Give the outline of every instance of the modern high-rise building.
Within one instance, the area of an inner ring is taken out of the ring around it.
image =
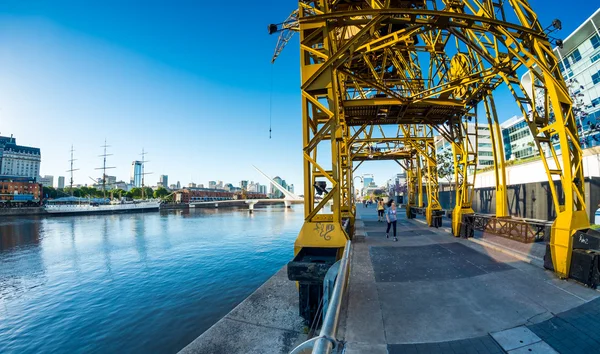
[[[158,183],[158,187],[168,188],[168,176],[166,175],[160,175],[159,181]]]
[[[367,188],[373,181],[374,179],[371,177],[364,177],[363,180],[363,188]]]
[[[178,189],[181,189],[181,186],[180,181],[177,181],[176,188],[176,189],[180,190]]]
[[[15,137],[6,137],[0,136],[0,176],[26,177],[32,179],[37,179],[39,175],[41,159],[41,153],[39,148],[17,145]]]
[[[60,176],[58,177],[58,181],[57,188],[60,189],[64,189],[65,183],[65,178],[64,176]]]
[[[257,183],[257,188],[256,192],[266,195],[268,190],[266,185],[261,185]]]
[[[223,181],[217,181],[216,186],[217,189],[223,189],[224,183],[223,185]]]
[[[283,198],[283,193],[272,184],[271,183],[271,187],[270,192],[271,198],[277,199],[279,198]],[[273,178],[274,181],[280,185],[283,186],[283,182],[285,181],[278,176],[277,176]]]
[[[54,176],[50,175],[46,175],[42,177],[38,177],[37,181],[45,187],[53,187],[54,185]]]
[[[501,124],[503,146],[504,144],[505,159],[508,160],[522,159],[534,156],[534,147],[536,156],[538,153],[534,140],[529,127],[524,118],[516,116],[509,119]]]
[[[294,186],[295,185],[291,184],[287,186],[287,190],[292,193],[294,193]]]
[[[142,179],[142,162],[140,161],[133,161],[131,167],[130,182],[133,187],[141,187]]]
[[[208,183],[208,187],[211,189],[216,189],[217,184],[216,181],[209,181]]]
[[[559,60],[559,67],[566,82],[572,98],[574,102],[573,106],[576,117],[583,148],[600,145],[600,124],[596,123],[600,120],[600,8],[586,20],[563,41],[562,46],[554,48],[554,52]],[[526,72],[521,79],[524,87],[530,90],[532,81],[531,72]]]
[[[240,188],[243,190],[247,190],[248,186],[248,182],[247,180],[244,180],[240,181]]]

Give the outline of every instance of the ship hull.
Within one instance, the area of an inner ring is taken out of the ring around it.
[[[45,210],[48,214],[57,215],[78,215],[101,214],[133,213],[150,212],[154,212],[159,211],[160,203],[140,203],[138,204],[128,204],[106,205],[93,206],[89,205],[74,205],[46,206]]]

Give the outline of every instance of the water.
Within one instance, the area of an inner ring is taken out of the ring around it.
[[[36,218],[0,218],[0,353],[176,353],[222,317],[289,261],[293,255],[293,244],[303,221],[302,207],[291,209],[272,207],[249,214],[247,209],[201,209],[189,211],[178,210],[158,213]]]

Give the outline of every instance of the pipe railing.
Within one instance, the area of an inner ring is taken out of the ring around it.
[[[349,256],[351,245],[351,241],[347,240],[343,256],[340,261],[340,265],[333,291],[319,335],[304,342],[289,353],[293,354],[308,353],[308,349],[312,348],[312,354],[330,354],[337,344],[336,336],[342,302],[349,274]]]

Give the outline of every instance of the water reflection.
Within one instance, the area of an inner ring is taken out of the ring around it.
[[[251,215],[247,208],[227,209],[168,210],[158,213],[68,217],[3,219],[0,224],[0,353],[45,352],[61,353],[84,352],[175,353],[195,338],[247,296],[292,257],[294,240],[303,222],[302,208],[286,210],[282,207],[257,208]]]
[[[103,252],[104,264],[106,271],[112,279],[112,275],[111,252],[111,248],[108,224],[109,222],[109,217],[104,218],[102,238],[102,248]]]
[[[0,221],[0,252],[17,247],[29,245],[37,245],[40,241],[40,229],[41,223],[39,217],[34,217],[23,222],[13,217],[2,217],[2,221]]]

